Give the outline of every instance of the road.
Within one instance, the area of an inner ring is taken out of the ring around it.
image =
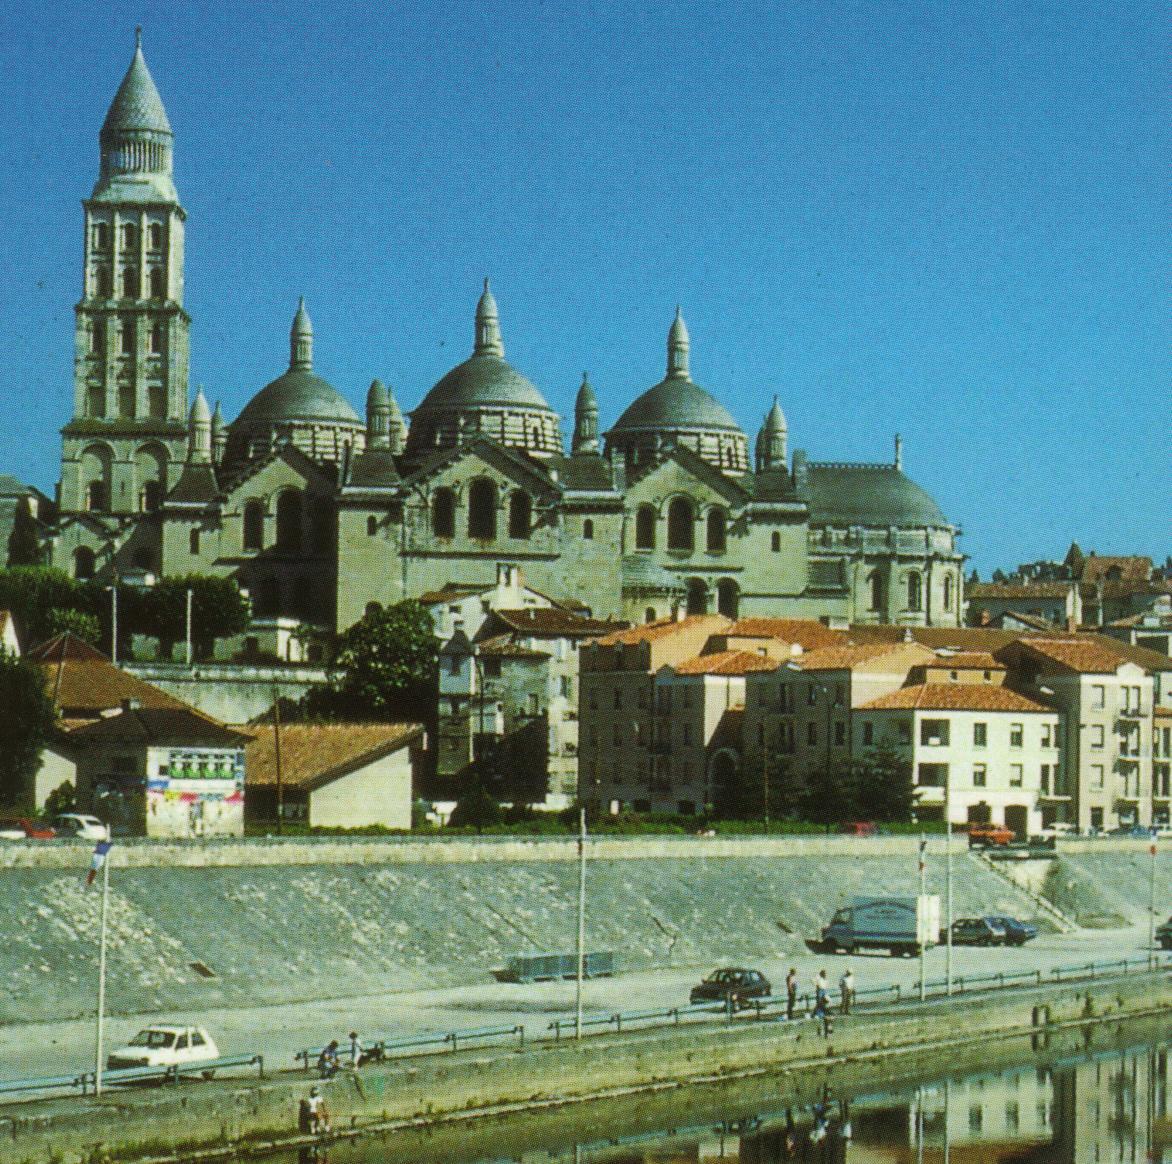
[[[270,1070],[293,1065],[295,1051],[318,1046],[334,1036],[344,1043],[347,1032],[356,1028],[365,1040],[506,1024],[525,1024],[528,1038],[542,1036],[553,1019],[574,1017],[575,983],[504,984],[493,981],[461,987],[295,1003],[281,1006],[107,1018],[106,1049],[123,1044],[149,1021],[195,1022],[209,1029],[223,1054],[262,1052]],[[953,948],[953,977],[1043,969],[1147,956],[1147,928],[1141,925],[1124,929],[1082,930],[1069,934],[1044,934],[1023,948]],[[94,1020],[0,1027],[0,1079],[39,1077],[92,1069],[94,1056]],[[712,966],[672,966],[589,981],[584,984],[584,1010],[587,1016],[686,1005],[689,987]],[[755,963],[779,988],[790,965],[798,970],[803,991],[808,991],[814,974],[824,966],[833,985],[847,965],[852,966],[858,991],[897,984],[913,992],[919,980],[919,959],[899,959],[880,954],[829,957],[805,953],[789,958],[782,954]],[[946,953],[937,947],[925,957],[928,979],[944,978]]]

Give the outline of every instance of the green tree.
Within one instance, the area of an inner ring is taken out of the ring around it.
[[[807,820],[822,824],[836,824],[860,818],[859,790],[861,779],[861,773],[857,765],[850,762],[832,761],[810,772],[806,792],[803,798],[802,816]]]
[[[97,646],[101,640],[102,632],[100,620],[96,615],[85,611],[73,609],[55,609],[48,612],[46,619],[47,638],[63,633],[69,633],[89,644]]]
[[[45,687],[41,672],[36,666],[6,652],[0,652],[0,804],[11,807],[31,807],[33,782],[40,765],[41,752],[51,736],[55,722],[55,709]]]
[[[192,593],[192,630],[193,656],[198,660],[213,656],[215,640],[240,634],[247,628],[249,620],[248,603],[234,580],[228,577],[186,575],[163,578],[151,588],[132,593],[125,622],[138,633],[154,637],[159,641],[162,655],[170,655],[173,645],[186,639],[187,593]]]
[[[13,527],[7,543],[7,566],[39,566],[42,561],[42,552],[37,531],[37,524],[32,514],[29,498],[25,496],[20,499],[15,510]]]
[[[803,772],[794,764],[791,757],[775,752],[768,754],[767,761],[769,814],[772,819],[796,818],[803,810],[808,792],[808,783]]]
[[[76,794],[74,786],[71,782],[66,781],[50,792],[46,799],[44,809],[44,816],[51,817],[65,813],[73,813],[76,808]]]
[[[81,583],[58,569],[35,566],[14,566],[0,572],[0,609],[7,609],[12,613],[22,645],[26,649],[51,637],[54,632],[51,617],[53,612],[72,611],[95,615],[101,611],[102,589],[95,583]]]
[[[912,763],[887,748],[877,748],[869,753],[857,766],[859,779],[857,793],[860,818],[888,822],[903,822],[911,820],[915,803],[915,792]]]
[[[429,613],[419,602],[408,600],[371,612],[340,635],[328,682],[312,689],[306,696],[306,710],[311,716],[352,721],[429,721],[434,717],[437,692],[437,646]]]
[[[502,819],[502,810],[498,802],[485,788],[479,779],[473,779],[468,785],[457,801],[448,822],[449,827],[474,827],[479,831],[486,827],[500,823]]]

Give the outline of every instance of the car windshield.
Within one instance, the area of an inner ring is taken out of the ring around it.
[[[150,1049],[167,1048],[173,1046],[175,1039],[174,1032],[151,1029],[142,1030],[131,1042],[129,1046],[152,1048]]]
[[[704,981],[707,983],[723,984],[732,980],[732,971],[724,970],[713,971]]]

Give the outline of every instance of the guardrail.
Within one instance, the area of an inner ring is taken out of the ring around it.
[[[398,1052],[420,1048],[433,1047],[454,1052],[471,1043],[484,1042],[499,1038],[514,1037],[518,1039],[518,1049],[524,1049],[526,1032],[524,1025],[494,1026],[455,1031],[428,1033],[396,1039],[377,1039],[361,1044],[361,1062],[381,1061],[398,1056]],[[293,1057],[306,1070],[318,1065],[324,1047],[299,1050]],[[338,1064],[345,1064],[350,1058],[349,1047],[339,1047],[338,1052]]]
[[[264,1076],[264,1055],[257,1053],[222,1057],[180,1065],[150,1066],[104,1070],[102,1074],[103,1085],[156,1080],[161,1083],[176,1083],[182,1078],[213,1075],[217,1070],[243,1066],[258,1066],[260,1078]],[[69,1075],[50,1076],[0,1081],[0,1094],[58,1090],[77,1087],[84,1096],[96,1090],[96,1071],[88,1070]]]

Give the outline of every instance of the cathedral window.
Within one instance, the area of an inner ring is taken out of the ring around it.
[[[510,496],[509,517],[509,538],[526,541],[530,535],[532,512],[532,504],[529,495],[521,491],[516,491]]]
[[[93,248],[98,251],[104,251],[108,249],[110,238],[109,227],[107,223],[103,222],[98,222],[93,225],[92,234],[92,240]]]
[[[133,354],[134,350],[134,331],[133,322],[126,320],[120,324],[120,343],[119,345],[121,353],[125,355]]]
[[[101,385],[90,385],[87,394],[87,415],[91,417],[101,417],[105,415],[105,391]]]
[[[907,574],[907,610],[912,611],[919,611],[922,606],[922,577],[917,571]]]
[[[90,342],[90,349],[91,353],[101,353],[105,345],[105,324],[103,320],[94,320],[91,325],[89,334]]]
[[[91,512],[101,512],[107,508],[107,490],[105,481],[99,480],[89,481],[86,490],[86,509]]]
[[[135,224],[127,222],[123,224],[121,228],[121,245],[123,250],[131,250],[137,245],[137,230]]]
[[[951,611],[953,607],[953,580],[951,576],[945,576],[943,583],[942,601],[943,609],[947,611]]]
[[[196,556],[200,555],[200,529],[194,526],[189,532],[189,551],[191,555]]]
[[[140,495],[140,508],[144,513],[156,510],[160,507],[162,499],[162,483],[156,480],[144,482]]]
[[[654,549],[655,543],[656,512],[653,506],[644,504],[639,507],[636,514],[636,520],[635,541],[637,549]]]
[[[153,251],[161,250],[163,238],[163,229],[160,223],[154,222],[149,224],[148,229],[148,248]]]
[[[482,478],[473,482],[469,490],[468,536],[475,539],[486,540],[493,540],[496,536],[497,508],[497,488],[494,482]]]
[[[110,268],[104,266],[98,268],[96,272],[95,286],[96,294],[98,298],[108,299],[112,297],[112,273]]]
[[[456,510],[455,496],[452,490],[447,488],[440,488],[435,491],[432,501],[432,532],[434,536],[441,538],[451,538],[455,536]]]
[[[94,551],[88,547],[83,547],[76,548],[73,555],[74,577],[79,580],[88,580],[94,576],[96,563]]]
[[[727,520],[725,512],[718,508],[713,508],[708,512],[706,524],[706,541],[708,553],[722,553],[726,550],[727,536]]]
[[[163,347],[163,328],[161,324],[154,324],[151,329],[149,335],[148,346],[150,354],[161,354]]]
[[[780,552],[781,546],[781,537],[779,531],[773,531],[771,535],[771,552]]]
[[[592,540],[594,536],[594,524],[592,519],[586,518],[583,522],[582,536],[584,540]]]
[[[158,384],[150,384],[148,388],[148,411],[150,418],[161,419],[165,417],[166,408],[165,393],[163,386]]]
[[[125,418],[133,418],[136,414],[134,389],[132,385],[124,383],[119,385],[119,416]]]
[[[717,584],[717,610],[721,615],[734,620],[738,617],[739,595],[739,587],[733,579],[722,579]]]
[[[255,499],[251,499],[245,503],[243,514],[243,546],[244,550],[260,551],[263,547],[264,508],[262,501]]]
[[[150,298],[157,300],[162,300],[166,298],[166,288],[165,271],[161,266],[150,267],[149,276]]]
[[[122,273],[122,294],[124,298],[135,299],[139,297],[139,281],[137,269],[132,267],[125,267]]]
[[[690,551],[694,548],[694,516],[691,502],[685,498],[677,497],[669,505],[667,520],[667,549]]]
[[[708,607],[708,589],[706,583],[700,579],[690,579],[687,584],[686,601],[686,614],[691,615],[698,615],[707,613]]]
[[[302,546],[302,532],[303,504],[301,492],[296,489],[287,489],[279,495],[276,508],[276,545],[280,552],[290,554],[300,553]]]

